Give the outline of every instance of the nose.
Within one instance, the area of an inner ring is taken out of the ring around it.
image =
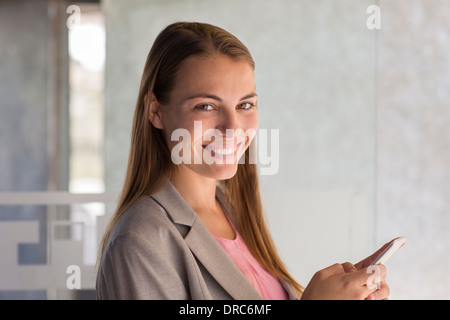
[[[229,111],[231,110],[224,110],[221,115],[220,117],[220,121],[216,127],[222,134],[224,136],[231,139],[234,135],[239,128],[240,130],[240,124],[235,110]]]
[[[227,109],[222,111],[219,116],[219,118],[216,124],[215,128],[216,136],[216,140],[220,135],[220,139],[216,141],[223,145],[224,148],[234,145],[239,142],[240,138],[240,125],[239,120],[235,111]]]

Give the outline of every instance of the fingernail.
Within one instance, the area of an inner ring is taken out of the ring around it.
[[[375,295],[374,294],[370,294],[367,298],[367,300],[375,300]]]

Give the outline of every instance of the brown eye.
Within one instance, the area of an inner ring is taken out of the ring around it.
[[[214,107],[212,105],[208,104],[201,104],[197,106],[196,105],[196,109],[203,111],[210,111],[214,110]]]
[[[250,110],[253,106],[254,108],[254,104],[247,102],[243,102],[245,103],[242,103],[238,105],[238,109],[246,110]]]

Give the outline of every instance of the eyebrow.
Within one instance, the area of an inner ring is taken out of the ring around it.
[[[190,96],[183,101],[185,101],[198,98],[207,98],[221,102],[223,101],[221,98],[215,95],[210,94],[206,94],[200,93],[201,94],[197,94]],[[253,92],[243,97],[238,101],[240,101],[248,99],[255,97],[257,97],[257,94]]]

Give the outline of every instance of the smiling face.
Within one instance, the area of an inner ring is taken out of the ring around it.
[[[188,169],[207,177],[219,180],[231,178],[236,172],[239,159],[248,147],[255,135],[258,124],[258,118],[256,106],[257,100],[253,70],[247,61],[234,60],[222,54],[216,54],[206,57],[193,56],[186,59],[178,70],[176,82],[168,103],[160,106],[159,111],[160,122],[159,127],[163,129],[168,146],[171,151],[182,142],[172,138],[172,133],[182,128],[185,132],[189,132],[190,142],[183,141],[184,152],[189,148],[191,161],[180,164],[180,169]]]

